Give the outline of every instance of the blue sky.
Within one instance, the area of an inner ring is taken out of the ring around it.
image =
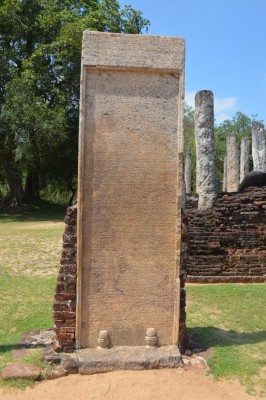
[[[188,104],[194,107],[194,96],[197,91],[207,89],[213,91],[215,98],[215,114],[216,124],[235,115],[236,111],[241,111],[251,118],[253,114],[257,114],[257,119],[263,120],[266,125],[266,0],[166,0],[162,1],[150,0],[132,0],[128,1],[119,1],[122,8],[126,3],[143,12],[143,16],[149,19],[151,23],[148,34],[184,37],[186,41],[186,100]]]

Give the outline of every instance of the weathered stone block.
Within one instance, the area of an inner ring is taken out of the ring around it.
[[[116,370],[140,370],[166,368],[175,368],[181,366],[183,363],[179,352],[176,346],[164,346],[160,347],[146,346],[141,347],[139,346],[131,347],[123,346],[119,346],[112,349],[90,349],[80,350],[77,352],[79,365],[79,373],[88,375],[98,373],[115,371]]]
[[[113,345],[143,345],[147,328],[152,327],[157,331],[162,345],[174,344],[178,342],[179,272],[181,212],[183,89],[184,41],[176,38],[85,32],[83,42],[80,129],[78,217],[78,307],[77,338],[79,347],[96,347],[99,330],[108,330]]]
[[[2,378],[3,380],[14,379],[18,379],[20,378],[37,380],[40,376],[41,372],[41,369],[35,365],[27,363],[11,363],[4,368],[2,372]]]

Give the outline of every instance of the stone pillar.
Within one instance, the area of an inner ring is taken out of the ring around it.
[[[223,176],[223,191],[226,192],[227,190],[227,157],[225,154],[224,161]]]
[[[186,193],[191,193],[191,189],[192,171],[192,163],[191,154],[189,153],[186,154],[185,163],[185,177]]]
[[[236,134],[233,132],[227,136],[227,191],[230,192],[234,192],[238,190],[239,182],[239,155],[237,143],[237,139]]]
[[[253,166],[253,170],[256,171],[266,172],[266,154],[265,141],[264,126],[262,123],[258,122],[254,122],[252,126],[252,150]]]
[[[241,183],[245,176],[249,171],[249,164],[250,144],[250,139],[247,137],[243,137],[241,140],[241,144],[240,163],[240,183]]]
[[[204,210],[212,207],[217,194],[216,189],[215,151],[214,136],[214,107],[213,92],[206,90],[197,92],[195,99],[195,130],[196,152],[196,184],[197,188],[196,190],[199,196],[198,208]]]
[[[187,207],[187,194],[186,190],[185,175],[185,166],[183,161],[182,163],[182,200],[181,207],[184,211]]]
[[[76,336],[78,348],[96,348],[103,334],[109,335],[109,346],[118,351],[121,346],[145,347],[147,337],[158,335],[161,346],[177,346],[179,334],[179,327],[181,222],[182,177],[183,149],[182,145],[184,84],[184,39],[143,35],[131,35],[85,31],[83,38],[79,147],[78,234],[78,272],[77,291],[78,295]]]

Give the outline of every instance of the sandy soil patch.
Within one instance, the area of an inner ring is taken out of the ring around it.
[[[1,388],[0,393],[0,400],[56,400],[60,399],[69,400],[150,400],[159,400],[163,399],[172,400],[254,400],[259,398],[247,395],[244,388],[237,382],[230,383],[226,382],[217,382],[211,377],[205,375],[203,371],[199,370],[185,370],[180,368],[175,370],[130,371],[121,371],[90,376],[72,375],[52,381],[41,382],[33,388],[28,388],[23,391],[5,389]]]

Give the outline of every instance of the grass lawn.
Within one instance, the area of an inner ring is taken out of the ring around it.
[[[65,207],[41,203],[42,208],[37,208],[31,212],[20,214],[0,214],[0,264],[1,270],[10,275],[37,276],[54,276],[57,270],[60,257],[64,221]]]
[[[44,208],[40,208],[31,213],[14,215],[0,214],[0,321],[0,370],[11,360],[12,351],[24,333],[36,329],[44,328],[53,326],[52,315],[52,307],[56,278],[58,272],[64,224],[63,222],[65,211],[62,207],[51,206],[46,204]],[[200,285],[187,287],[187,322],[190,334],[200,334],[206,345],[214,349],[214,356],[209,362],[212,372],[216,377],[227,378],[238,378],[247,388],[250,393],[266,395],[266,285],[241,285],[227,284],[225,285]]]
[[[52,305],[61,252],[62,238],[64,227],[65,208],[45,204],[45,208],[36,209],[32,212],[21,214],[0,214],[0,294],[0,370],[11,360],[12,351],[24,333],[32,330],[53,327],[52,314]]]
[[[202,336],[203,343],[214,350],[214,356],[209,361],[209,365],[214,376],[218,378],[238,378],[247,389],[250,394],[256,394],[262,396],[266,396],[266,284],[224,284],[220,285],[199,285],[187,287],[187,323],[190,333]]]

